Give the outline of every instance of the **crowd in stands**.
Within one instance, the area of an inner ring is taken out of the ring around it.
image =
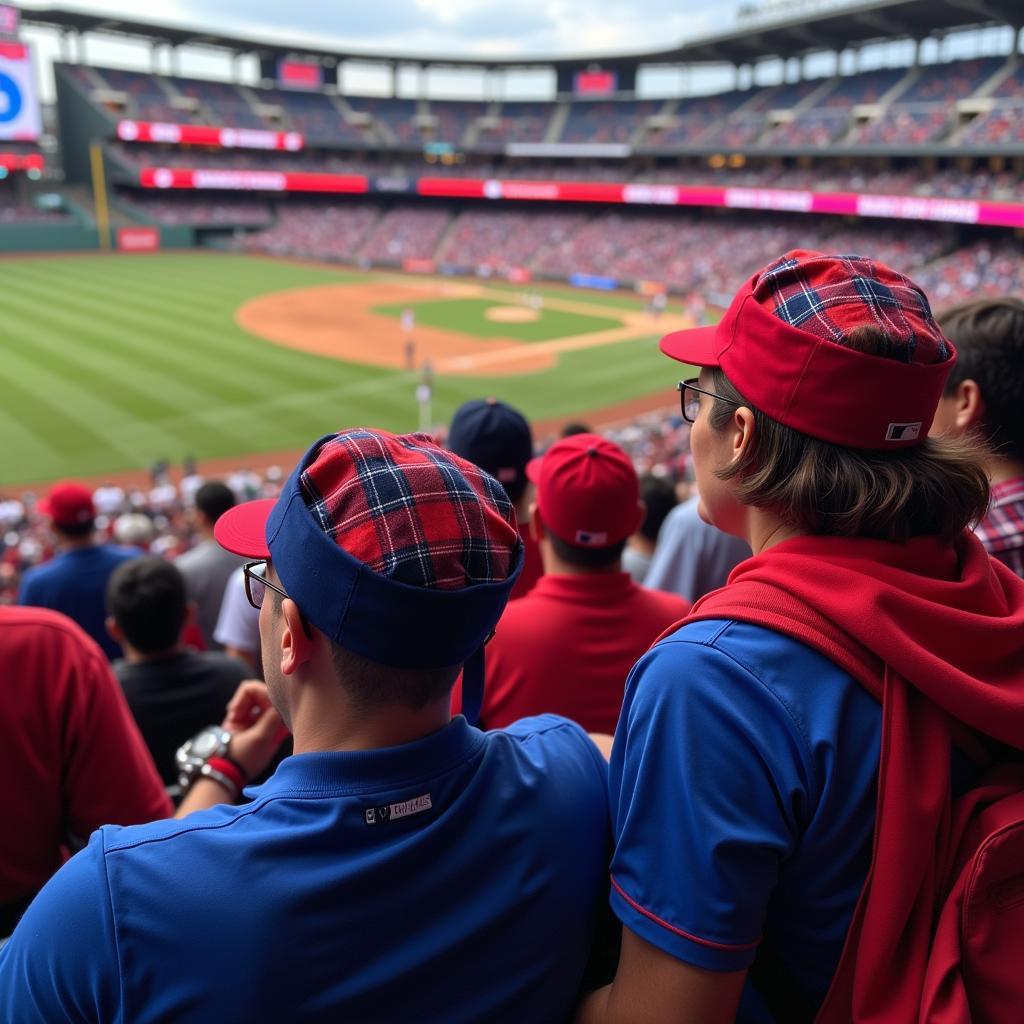
[[[385,212],[366,203],[319,202],[279,204],[273,227],[236,237],[227,244],[236,250],[336,260],[368,266],[377,263],[394,265],[413,258],[488,276],[524,267],[539,276],[564,280],[577,273],[612,277],[624,283],[658,280],[675,293],[703,292],[717,299],[741,281],[768,254],[805,243],[847,252],[874,252],[892,265],[935,281],[936,299],[949,304],[976,293],[993,294],[1024,288],[1024,269],[1020,241],[980,242],[957,248],[949,227],[871,221],[852,225],[834,218],[762,214],[755,219],[736,213],[654,215],[633,211],[600,213],[478,210],[397,206]]]
[[[680,99],[644,99],[580,100],[560,102],[437,100],[309,93],[176,77],[166,78],[117,69],[68,67],[68,74],[88,93],[101,83],[106,97],[117,93],[127,98],[127,115],[135,118],[299,131],[316,140],[355,145],[414,146],[433,141],[483,149],[512,142],[614,143],[661,149],[692,145],[746,148],[762,144],[824,147],[841,140],[852,145],[918,145],[951,137],[959,122],[951,114],[955,102],[981,94],[1008,65],[1005,57],[992,57],[907,68],[892,68]],[[978,117],[967,133],[975,141],[1014,142],[1021,95],[1019,67],[990,91],[997,108]],[[878,104],[888,102],[862,123],[853,122],[854,108]]]
[[[233,198],[221,201],[189,196],[176,196],[156,195],[140,192],[135,192],[121,198],[121,204],[128,212],[167,225],[192,225],[202,227],[259,227],[269,225],[273,218],[272,206],[267,201]]]

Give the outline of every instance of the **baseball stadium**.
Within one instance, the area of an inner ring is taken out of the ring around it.
[[[376,4],[211,0],[0,0],[0,777],[0,1024],[188,1024],[1022,1024],[1024,1013],[1024,0],[381,0]]]
[[[277,461],[315,433],[356,421],[401,430],[443,423],[464,399],[499,394],[541,425],[574,419],[622,420],[637,410],[672,406],[674,383],[657,357],[657,336],[723,305],[741,280],[773,254],[796,246],[873,253],[920,279],[938,307],[966,294],[1016,290],[1024,225],[1022,91],[1013,2],[988,3],[982,19],[962,3],[922,2],[784,8],[778,17],[649,54],[509,60],[346,53],[50,8],[24,7],[14,25],[59,34],[64,58],[45,69],[13,31],[3,53],[8,80],[26,85],[0,156],[0,249],[7,254],[3,297],[4,485],[144,470],[159,460]],[[546,101],[396,95],[394,87],[407,64],[426,74],[436,69],[482,73],[496,96],[515,73],[540,74],[554,89]],[[641,98],[638,88],[652,69],[721,67],[732,87],[704,95]],[[248,79],[217,81],[156,72],[161,59],[192,47],[250,67]],[[95,36],[150,46],[154,71],[146,73],[71,60]],[[346,68],[370,64],[385,74],[393,94],[365,97],[343,91]],[[55,99],[41,111],[33,75],[53,74]],[[425,366],[431,392],[429,410],[416,400]],[[963,36],[972,50],[954,59],[951,41]],[[759,86],[763,67],[782,77],[778,84]],[[875,67],[895,47],[904,63]],[[405,308],[416,325],[409,337],[401,325]]]

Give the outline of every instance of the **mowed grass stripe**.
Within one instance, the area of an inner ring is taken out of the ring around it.
[[[124,302],[115,287],[109,284],[95,291],[107,290],[111,307],[118,308],[117,318],[138,323],[141,328],[158,335],[172,335],[175,344],[157,349],[144,337],[131,336],[150,358],[157,352],[157,358],[172,359],[191,366],[193,357],[209,365],[208,376],[216,378],[219,370],[223,381],[234,381],[242,385],[242,400],[248,397],[248,392],[266,388],[268,372],[279,386],[309,387],[322,379],[325,370],[336,365],[336,361],[312,354],[302,353],[260,339],[242,330],[233,320],[233,306],[225,312],[223,300],[217,317],[209,317],[182,309],[167,298],[163,303],[131,301]],[[182,330],[190,323],[195,325],[193,330]],[[96,308],[108,308],[100,300]],[[221,319],[222,325],[218,326],[215,319]]]
[[[65,297],[61,313],[51,312],[51,317],[75,310],[82,314],[81,320],[73,317],[67,327],[68,348],[76,341],[93,341],[92,348],[98,359],[106,352],[119,353],[124,369],[147,365],[162,370],[169,380],[178,379],[207,400],[248,403],[268,385],[268,375],[217,350],[218,335],[215,330],[207,328],[207,344],[196,333],[187,337],[181,328],[181,317],[155,317],[148,307],[135,305],[129,300],[122,302],[115,317],[104,314],[110,305],[102,299],[73,294]],[[286,382],[306,384],[317,380],[322,374],[286,374]],[[42,292],[29,287],[24,294],[44,297]]]
[[[39,314],[33,330],[24,334],[25,351],[35,350],[47,357],[46,363],[54,373],[105,398],[112,406],[143,421],[172,418],[182,407],[192,407],[207,401],[223,401],[220,390],[208,384],[184,363],[171,360],[152,351],[152,346],[127,339],[111,324],[97,325],[95,318],[88,315],[91,305],[73,300]],[[19,301],[11,300],[10,305],[16,308]]]

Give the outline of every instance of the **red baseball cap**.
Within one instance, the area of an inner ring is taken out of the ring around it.
[[[39,501],[37,508],[40,513],[50,517],[56,526],[76,526],[91,522],[95,517],[95,509],[91,490],[77,482],[66,481],[54,485],[46,496]]]
[[[551,532],[567,543],[579,547],[607,547],[625,539],[637,530],[643,517],[637,474],[630,458],[622,448],[607,439],[593,433],[580,433],[558,441],[541,457],[531,460],[527,467],[527,476],[537,486],[537,503],[544,522]]]
[[[810,436],[844,446],[870,450],[891,450],[924,442],[957,352],[938,327],[923,291],[909,279],[881,263],[860,256],[837,256],[795,249],[762,269],[741,287],[718,325],[675,332],[662,338],[661,351],[680,362],[703,367],[719,367],[748,402],[774,420]],[[867,354],[848,346],[851,333],[866,326],[879,328],[891,341],[886,356]]]

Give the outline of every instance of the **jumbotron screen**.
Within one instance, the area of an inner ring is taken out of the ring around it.
[[[618,83],[617,72],[605,70],[585,70],[576,72],[574,80],[574,91],[576,95],[585,96],[611,95],[617,91]]]
[[[0,140],[16,140],[35,141],[41,133],[41,115],[29,47],[22,43],[0,41]]]

